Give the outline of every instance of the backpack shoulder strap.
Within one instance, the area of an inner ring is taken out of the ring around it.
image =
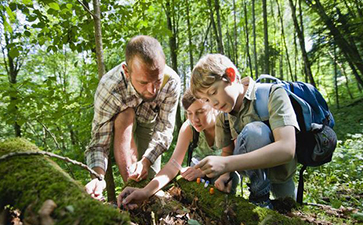
[[[191,126],[193,134],[193,138],[192,143],[191,141],[188,147],[188,148],[187,165],[190,166],[191,164],[191,162],[193,151],[198,145],[199,137],[199,132],[197,132],[193,126]]]
[[[269,119],[268,104],[268,103],[270,92],[272,85],[271,83],[256,83],[256,89],[255,94],[256,98],[255,103],[255,108],[257,113],[261,119],[262,121],[266,121]]]

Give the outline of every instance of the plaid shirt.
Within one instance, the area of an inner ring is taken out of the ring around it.
[[[166,64],[164,74],[169,74],[169,79],[159,92],[156,98],[150,102],[145,102],[136,91],[131,83],[126,78],[121,64],[117,66],[103,76],[99,83],[98,87],[95,94],[94,105],[94,116],[92,126],[92,136],[90,144],[85,153],[87,165],[92,168],[97,167],[102,167],[106,172],[110,144],[113,133],[114,119],[116,115],[130,107],[135,109],[136,119],[138,122],[147,123],[155,120],[155,124],[154,131],[151,137],[151,141],[143,156],[147,158],[152,163],[165,151],[169,148],[173,137],[172,135],[175,122],[175,118],[180,91],[180,77],[170,68]]]

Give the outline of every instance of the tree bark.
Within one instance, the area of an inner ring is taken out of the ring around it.
[[[187,14],[187,26],[188,32],[189,52],[190,68],[191,72],[194,66],[193,57],[192,39],[191,27],[190,22],[190,7],[189,0],[186,0]],[[184,91],[185,93],[186,85],[186,76],[184,76]]]
[[[234,63],[238,69],[238,39],[237,30],[236,13],[236,5],[235,0],[233,0],[233,12],[234,28],[234,46],[233,50],[234,54]]]
[[[264,58],[264,72],[262,73],[268,74],[270,73],[269,60],[269,47],[268,34],[268,30],[267,13],[267,4],[266,0],[263,0],[263,12],[264,30],[264,47],[265,51]]]
[[[291,10],[292,14],[292,17],[295,29],[296,30],[299,41],[300,47],[301,50],[304,63],[304,71],[307,78],[308,76],[308,78],[310,82],[313,86],[316,86],[315,82],[312,75],[310,62],[306,51],[305,44],[304,36],[303,32],[300,27],[296,16],[296,9],[292,1],[293,0],[289,0]]]
[[[172,23],[175,22],[175,13],[173,9],[174,5],[171,5],[169,0],[166,2],[165,13],[166,13],[168,29],[170,30],[172,35],[169,38],[169,44],[173,70],[178,74],[178,68],[177,49],[177,37],[178,33],[176,25]],[[179,103],[177,107],[176,120],[176,126],[175,128],[177,132],[179,131],[182,125],[181,114],[180,104]]]
[[[222,35],[221,23],[220,12],[220,5],[219,0],[215,0],[215,9],[217,18],[218,32],[218,36],[219,42],[218,40],[219,48],[219,52],[222,54],[224,54],[223,40]]]
[[[0,186],[0,211],[8,204],[16,209],[20,209],[24,220],[31,221],[38,220],[39,216],[38,211],[45,201],[51,199],[56,203],[57,207],[51,215],[56,224],[128,224],[130,219],[126,213],[120,212],[112,207],[105,205],[98,201],[92,199],[84,190],[84,186],[75,181],[56,164],[47,157],[40,155],[22,156],[8,158],[0,163],[0,175],[1,179]],[[0,156],[13,152],[39,151],[38,148],[24,139],[13,139],[0,143]]]
[[[256,35],[256,28],[255,11],[255,0],[252,0],[252,13],[253,35],[253,44],[254,60],[255,75],[255,79],[257,79],[259,73],[258,72],[258,67],[257,52]]]
[[[245,30],[246,40],[246,54],[247,52],[248,65],[250,69],[250,74],[252,78],[253,76],[253,72],[251,58],[249,48],[249,38],[248,25],[247,14],[247,10],[246,1],[243,1],[244,15],[245,13],[244,19],[245,17],[245,28],[246,32]]]
[[[284,29],[284,25],[281,10],[280,5],[278,0],[276,0],[277,7],[278,11],[278,17],[280,18],[281,28],[281,33],[283,41],[283,45],[285,50],[287,63],[288,63],[288,68],[290,75],[291,80],[293,80],[292,68],[291,65],[290,58],[286,42],[286,39]]]
[[[94,14],[93,18],[94,20],[95,34],[96,52],[97,58],[98,74],[100,80],[105,73],[105,69],[103,53],[102,31],[101,23],[101,19],[100,4],[99,0],[93,0]]]

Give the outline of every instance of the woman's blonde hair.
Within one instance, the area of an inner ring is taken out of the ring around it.
[[[225,74],[226,69],[230,67],[234,69],[236,73],[236,79],[239,80],[240,74],[235,66],[228,57],[220,54],[207,54],[200,59],[192,71],[190,87],[192,93],[197,99],[198,97],[197,93],[202,90],[208,88],[214,84],[215,82],[220,81],[224,78],[230,82],[229,78]]]

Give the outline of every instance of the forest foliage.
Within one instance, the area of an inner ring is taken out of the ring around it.
[[[152,35],[160,41],[167,57],[167,63],[180,75],[184,91],[188,86],[191,70],[199,58],[206,53],[221,53],[227,55],[236,65],[242,75],[255,78],[260,74],[268,73],[285,80],[314,83],[324,96],[338,119],[336,129],[340,143],[333,162],[326,166],[312,169],[309,173],[309,192],[305,194],[308,201],[319,202],[322,198],[325,203],[338,207],[346,202],[353,207],[362,207],[361,179],[362,163],[363,119],[361,114],[363,78],[363,3],[358,0],[272,0],[268,1],[242,0],[189,0],[97,1],[10,0],[0,2],[0,42],[1,46],[0,59],[0,140],[16,136],[25,137],[43,150],[66,156],[84,162],[84,151],[89,143],[93,110],[93,98],[99,79],[97,68],[97,54],[102,54],[106,72],[124,60],[124,49],[126,41],[131,37],[140,34]],[[99,18],[101,23],[103,52],[97,52],[94,23]],[[88,175],[84,171],[64,166],[69,173],[77,179],[86,182]],[[95,15],[95,2],[100,5],[101,18]],[[182,111],[178,113],[177,129],[184,118]],[[162,160],[166,160],[173,150],[173,145]],[[347,193],[355,194],[347,199]],[[338,194],[332,194],[334,189]],[[342,188],[344,193],[339,195]]]

